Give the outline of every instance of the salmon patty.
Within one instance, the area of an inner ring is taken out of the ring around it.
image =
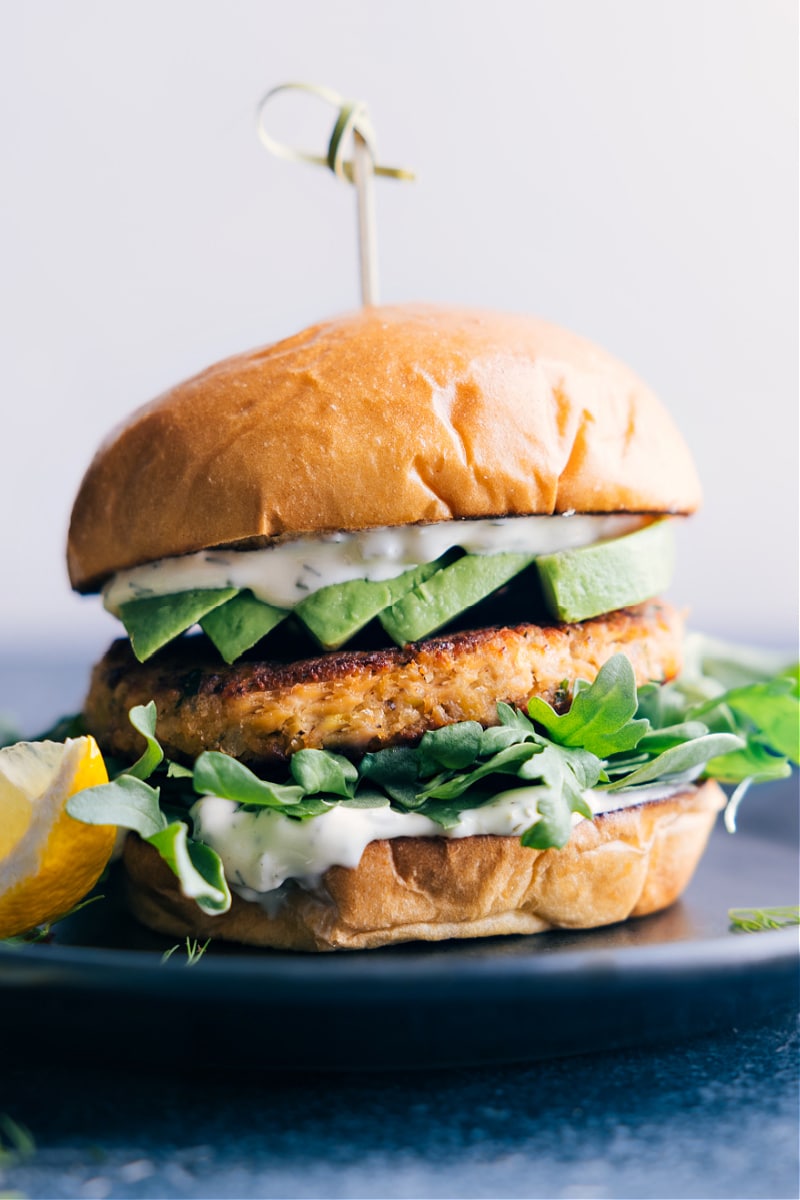
[[[104,752],[129,760],[137,756],[144,746],[127,719],[131,706],[156,701],[157,733],[168,757],[189,763],[204,750],[220,750],[255,767],[285,764],[290,755],[304,748],[326,749],[358,758],[368,751],[417,742],[425,731],[463,720],[476,720],[486,727],[497,723],[497,701],[523,707],[534,694],[558,706],[567,699],[563,687],[576,679],[593,680],[603,663],[621,650],[631,660],[638,684],[674,678],[680,667],[682,621],[674,609],[660,601],[612,613],[582,623],[484,628],[431,638],[399,648],[341,651],[288,663],[277,661],[243,661],[224,667],[204,637],[188,637],[166,648],[144,665],[137,662],[126,640],[116,641],[95,668],[85,707],[85,722]]]

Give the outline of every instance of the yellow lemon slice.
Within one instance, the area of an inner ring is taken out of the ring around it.
[[[107,782],[108,778],[103,759],[93,737],[83,737],[62,742],[20,743],[0,750],[0,938],[14,936],[64,915],[82,899],[98,879],[111,855],[116,831],[114,826],[92,826],[73,819],[66,811],[66,801],[78,791]]]

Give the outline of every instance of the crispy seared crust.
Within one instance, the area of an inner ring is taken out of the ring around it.
[[[74,588],[93,591],[110,573],[145,562],[221,545],[253,546],[285,536],[465,518],[562,512],[691,512],[700,501],[699,483],[685,443],[656,397],[628,368],[578,336],[531,317],[422,306],[368,308],[312,328],[278,344],[219,363],[139,410],[104,443],[87,471],[74,506],[68,542],[68,566]]]
[[[224,667],[213,653],[198,661],[199,638],[166,649],[145,665],[137,663],[126,640],[116,642],[95,669],[85,708],[86,725],[105,752],[125,758],[137,757],[144,746],[127,719],[131,706],[156,701],[158,737],[170,758],[192,760],[205,749],[221,750],[250,764],[280,763],[301,748],[324,748],[354,754],[418,740],[425,730],[468,719],[494,725],[498,700],[521,706],[535,693],[552,703],[564,681],[593,680],[602,664],[620,650],[632,661],[638,684],[673,678],[680,666],[682,621],[668,604],[651,603],[577,624],[483,629],[434,638],[402,648],[339,652],[295,663],[244,662]]]
[[[139,920],[157,931],[180,937],[215,938],[286,950],[367,949],[411,940],[435,940],[538,932],[552,928],[587,929],[658,911],[672,903],[685,889],[703,852],[717,813],[725,803],[718,784],[710,782],[679,796],[610,813],[578,824],[564,850],[529,851],[515,837],[405,838],[369,843],[357,868],[331,867],[314,894],[295,887],[272,912],[235,896],[229,913],[209,917],[180,893],[175,877],[152,848],[132,835],[124,853],[130,907]]]

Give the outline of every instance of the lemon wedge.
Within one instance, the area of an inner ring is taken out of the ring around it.
[[[66,811],[66,801],[78,791],[107,782],[108,777],[100,751],[92,737],[81,737],[63,742],[22,742],[0,750],[0,939],[17,935],[66,914],[84,897],[100,876],[111,855],[115,840],[115,826],[92,826],[72,818]]]

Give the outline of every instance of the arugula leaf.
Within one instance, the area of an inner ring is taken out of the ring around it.
[[[327,798],[319,796],[305,796],[295,804],[280,811],[280,815],[293,820],[303,820],[322,815],[329,811],[333,807],[345,801],[332,797]]]
[[[173,822],[145,839],[156,848],[159,854],[179,880],[182,893],[188,897],[194,899],[203,912],[214,915],[230,909],[231,897],[220,858],[212,848],[189,838],[187,826],[181,822]]]
[[[724,705],[736,714],[745,718],[773,749],[796,763],[800,762],[800,703],[794,693],[795,685],[791,678],[784,676],[768,681],[730,690],[713,700],[700,705],[694,711],[694,716],[700,716],[716,707]]]
[[[535,734],[534,724],[519,710],[502,701],[497,703],[497,715],[502,727],[514,730],[519,735],[520,741]]]
[[[477,791],[473,789],[468,796],[457,797],[452,800],[429,799],[420,804],[417,811],[440,826],[445,831],[458,825],[465,811],[480,808],[494,800],[497,794],[495,790]]]
[[[607,785],[602,785],[604,790],[611,791],[661,780],[672,781],[677,779],[694,777],[715,756],[743,747],[743,740],[735,735],[723,733],[719,734],[708,734],[665,750],[643,766]]]
[[[191,779],[193,776],[193,770],[178,763],[171,761],[167,764],[167,770],[166,774],[168,779]]]
[[[708,726],[698,721],[691,721],[672,725],[666,725],[644,734],[636,746],[636,752],[656,755],[665,750],[702,736],[709,732]]]
[[[397,806],[405,810],[413,810],[420,806],[422,799],[418,797],[419,786],[418,754],[415,749],[404,747],[395,747],[365,755],[360,764],[360,776],[380,785]]]
[[[620,653],[615,655],[602,666],[594,682],[587,687],[578,690],[567,713],[560,715],[540,697],[532,697],[528,705],[529,716],[546,729],[551,739],[561,745],[580,747],[602,758],[635,747],[649,728],[649,721],[635,719],[637,708],[637,693],[633,668],[628,658]]]
[[[597,757],[584,750],[568,750],[551,742],[544,746],[542,756],[526,765],[526,774],[538,770],[543,784],[541,795],[536,797],[539,820],[521,835],[522,844],[535,849],[562,848],[569,839],[572,827],[572,814],[576,813],[591,820],[593,813],[582,792],[596,785],[602,769],[602,763]]]
[[[482,750],[483,727],[476,721],[463,721],[424,733],[419,746],[419,775],[424,776],[431,775],[442,768],[457,770],[468,766],[476,760]]]
[[[706,774],[722,783],[735,784],[748,779],[757,779],[764,782],[788,777],[791,773],[791,766],[784,757],[774,755],[755,737],[751,735],[746,738],[743,745],[724,754],[710,759],[706,765]]]
[[[357,795],[338,801],[343,807],[362,810],[387,807],[390,803],[389,797],[385,794],[373,789],[361,789]]]
[[[540,739],[541,752],[540,756],[525,763],[519,771],[520,777],[526,779],[541,779],[547,784],[565,788],[586,808],[581,792],[595,786],[602,775],[602,761],[590,752],[579,748],[569,749]],[[587,810],[585,815],[591,815],[591,810]]]
[[[157,712],[155,702],[151,701],[145,706],[135,706],[128,713],[129,720],[134,729],[144,737],[146,742],[146,750],[132,766],[126,768],[123,773],[141,780],[146,780],[150,776],[163,760],[164,753],[155,735]]]
[[[483,730],[480,742],[479,754],[480,758],[487,758],[511,746],[535,740],[536,736],[531,725],[529,733],[511,725],[504,724],[497,726],[491,726]]]
[[[353,797],[359,771],[348,759],[334,753],[315,749],[306,749],[297,752],[290,758],[290,770],[293,778],[306,794],[324,793],[345,798]]]
[[[168,823],[159,805],[159,790],[130,775],[122,775],[112,782],[100,785],[78,792],[69,798],[66,804],[66,811],[74,818],[91,825],[115,825],[120,828],[134,831],[145,839],[164,830]]]
[[[436,777],[420,794],[423,799],[433,799],[452,800],[462,795],[476,783],[493,774],[518,774],[520,766],[534,756],[542,752],[542,748],[534,743],[520,743],[505,748],[471,771],[455,774],[448,778],[442,775]]]
[[[594,786],[602,768],[601,762],[593,755],[581,750],[568,750],[553,743],[545,745],[542,756],[526,765],[526,773],[538,769],[541,782],[536,794],[537,820],[522,835],[521,844],[533,849],[561,848],[568,842],[572,828],[572,815],[576,813],[590,820],[594,815],[583,793],[585,789]]]
[[[298,804],[305,794],[302,786],[287,784],[283,785],[270,783],[259,778],[241,762],[223,753],[215,751],[206,751],[199,756],[195,763],[193,781],[195,791],[201,795],[213,795],[247,805],[281,810]]]
[[[542,789],[542,794],[537,799],[537,809],[540,815],[539,820],[523,833],[520,840],[523,846],[533,849],[563,848],[569,840],[572,829],[571,809],[565,795],[555,789]]]
[[[674,682],[670,684],[647,683],[638,688],[636,718],[648,720],[653,730],[657,730],[684,723],[691,703]]]

